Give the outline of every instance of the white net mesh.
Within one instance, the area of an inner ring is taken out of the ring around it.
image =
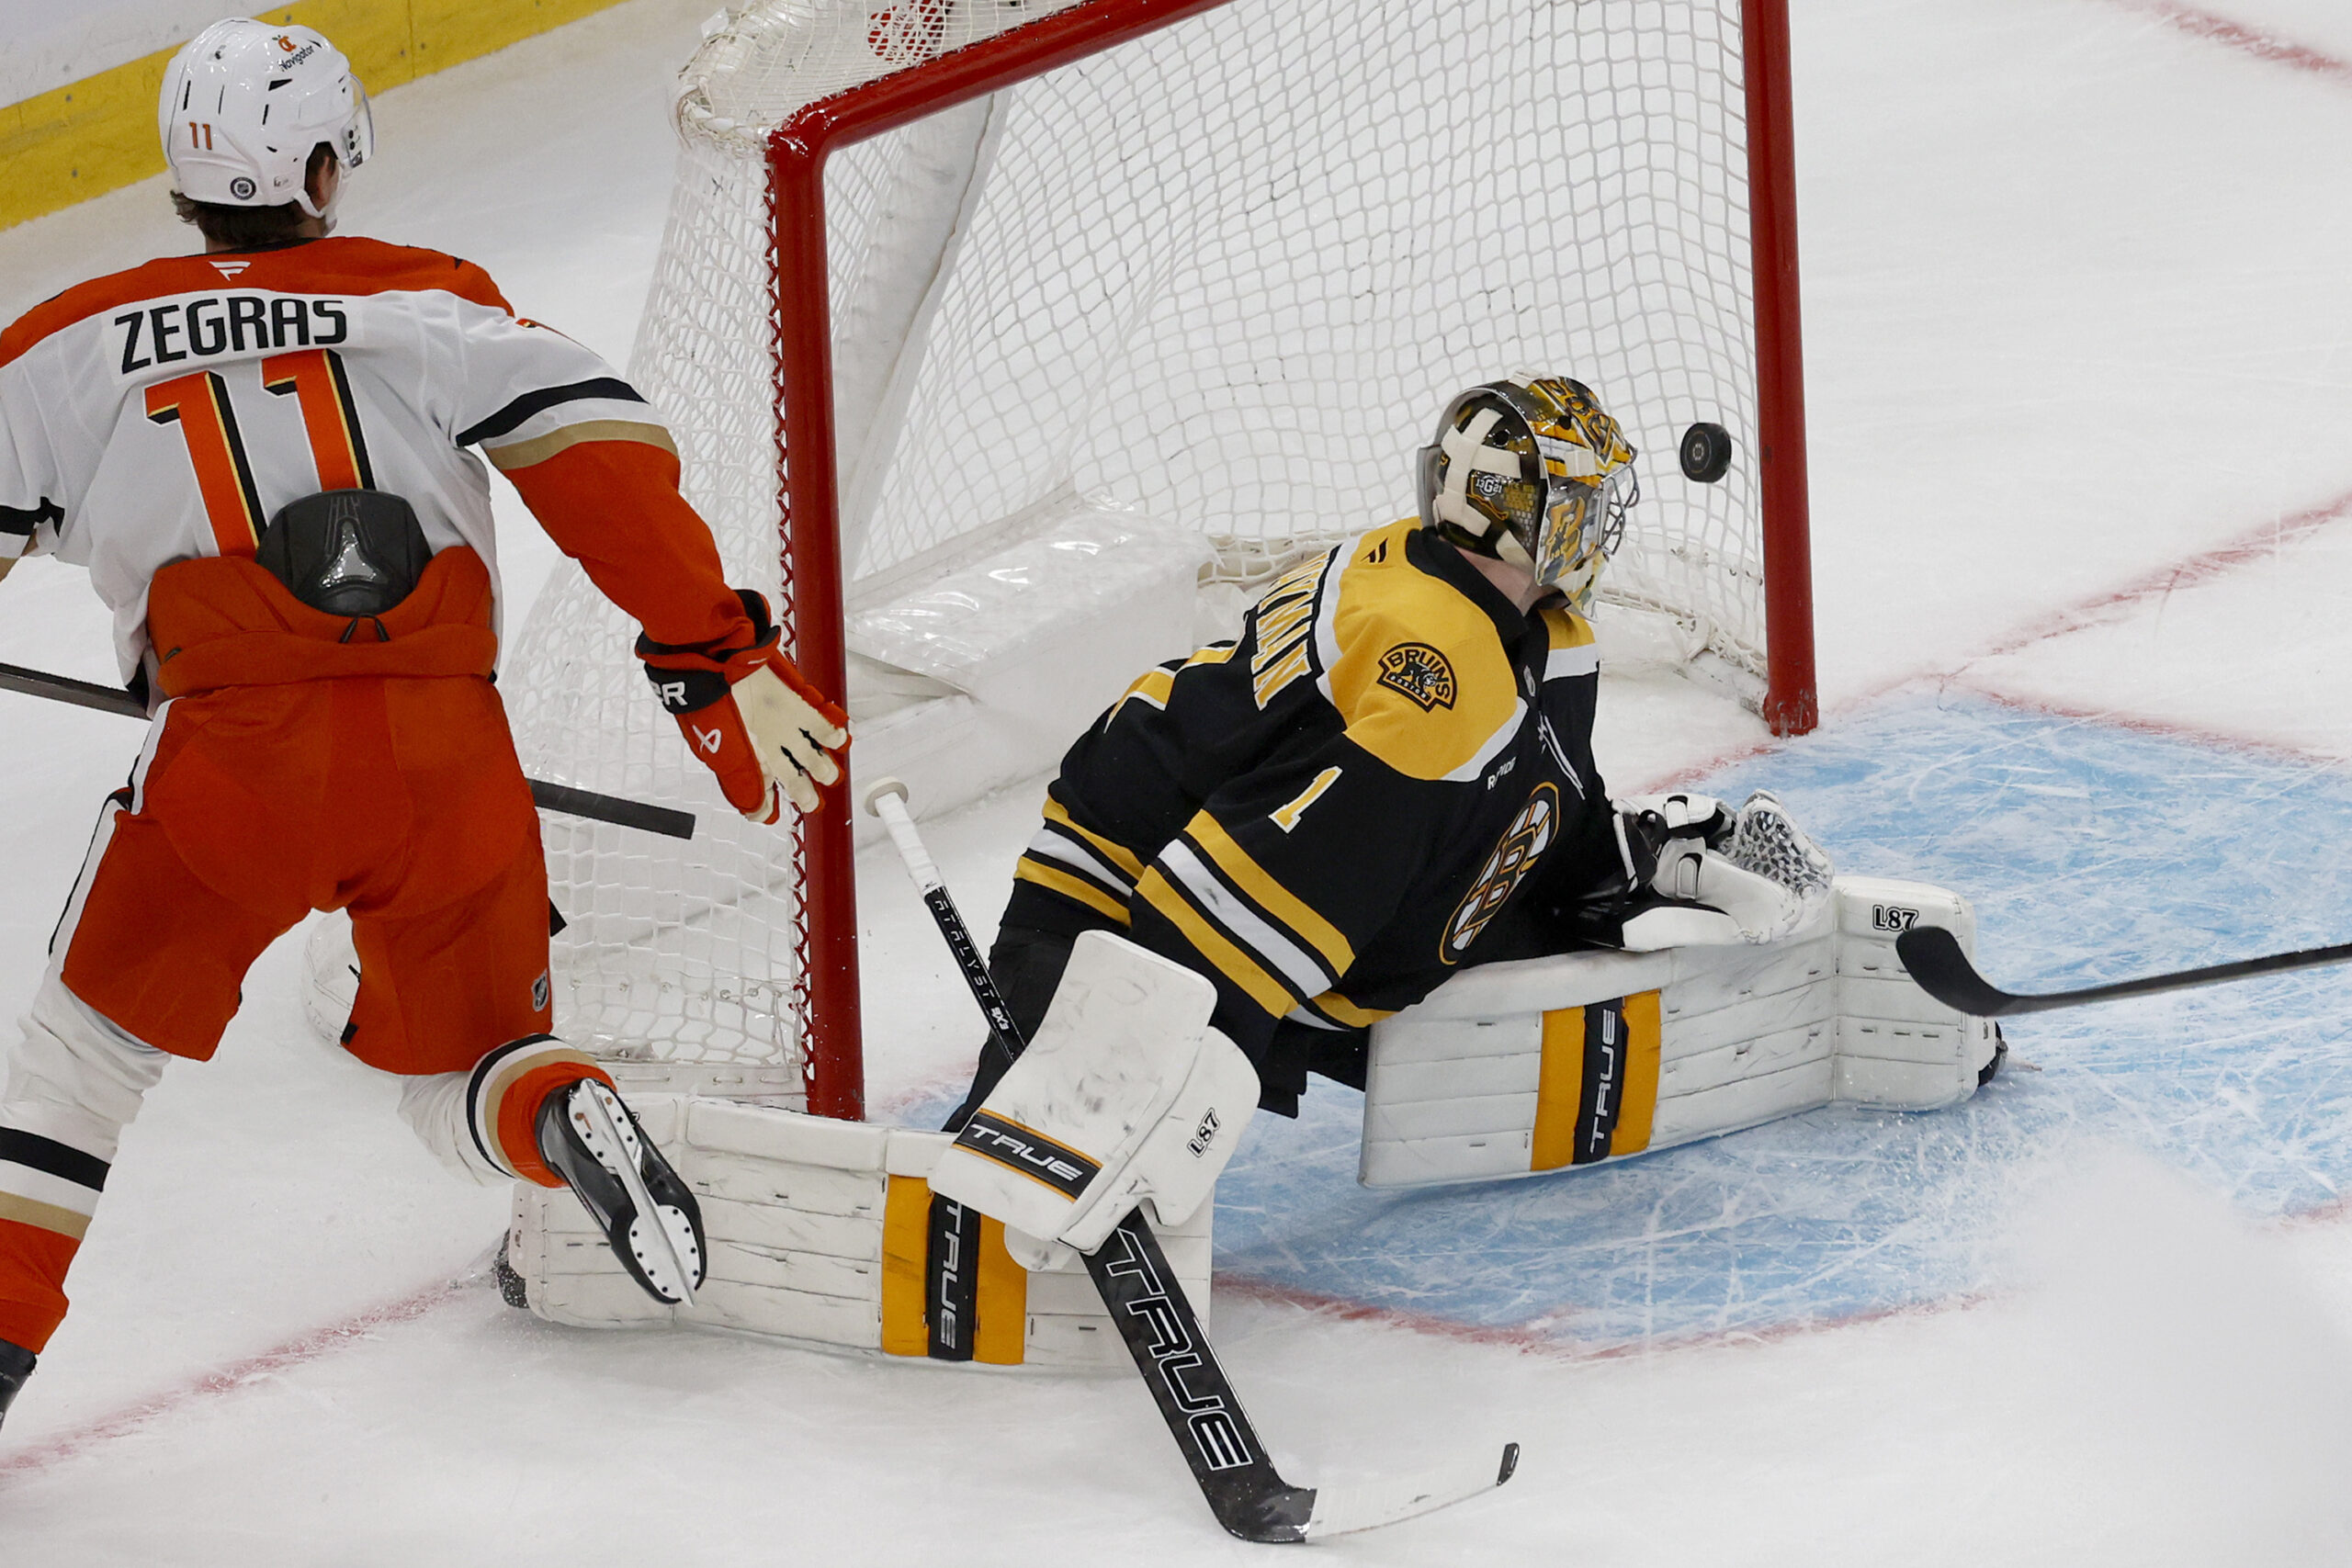
[[[909,354],[875,369],[853,338],[906,223],[942,162],[916,126],[836,153],[828,171],[829,249],[841,396],[863,374],[886,426],[844,532],[854,578],[890,570],[1067,490],[1098,496],[1212,536],[1227,579],[1261,577],[1298,554],[1413,511],[1413,455],[1453,392],[1510,371],[1570,374],[1593,387],[1641,450],[1645,498],[1603,583],[1604,597],[1673,615],[1688,647],[1761,672],[1763,570],[1752,463],[1712,487],[1684,481],[1672,454],[1686,423],[1711,419],[1754,451],[1756,406],[1738,0],[1242,0],[1008,90],[971,125],[992,124]],[[1072,0],[770,0],[730,15],[685,71],[679,183],[631,378],[677,428],[690,497],[712,522],[737,581],[774,584],[779,525],[764,134],[805,104],[1070,5]],[[767,829],[668,857],[619,829],[555,824],[548,843],[582,1033],[675,1060],[791,1062],[796,865]],[[628,628],[574,575],[533,616],[514,699],[527,761],[544,776],[722,812],[623,658],[592,670],[578,660],[626,649]]]
[[[688,753],[630,652],[637,628],[568,561],[543,593],[505,666],[519,750],[533,776],[696,812],[696,838],[686,843],[556,814],[542,818],[552,898],[569,924],[554,942],[557,975],[568,983],[558,1028],[604,1059],[660,1063],[713,1091],[791,1099],[799,1093],[800,935],[795,901],[801,863],[790,834],[742,821]],[[775,432],[758,414],[773,402],[766,203],[754,173],[711,143],[687,142],[631,379],[668,420],[682,457],[685,494],[715,528],[729,582],[778,592]]]

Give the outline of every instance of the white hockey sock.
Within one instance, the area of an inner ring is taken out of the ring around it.
[[[540,1035],[513,1042],[490,1052],[469,1071],[404,1079],[401,1100],[401,1112],[420,1138],[447,1168],[472,1181],[489,1185],[520,1178],[537,1181],[539,1168],[529,1128],[511,1122],[501,1131],[510,1095],[535,1100],[552,1081],[605,1076],[591,1058],[555,1036]]]
[[[43,982],[16,1047],[7,1055],[5,1089],[0,1088],[0,1220],[10,1234],[0,1275],[0,1337],[22,1348],[41,1348],[66,1309],[62,1283],[96,1210],[116,1153],[121,1129],[135,1117],[147,1089],[158,1080],[168,1056],[126,1034],[70,993],[53,971]]]
[[[43,978],[17,1043],[8,1056],[5,1088],[0,1088],[0,1128],[33,1134],[110,1163],[116,1155],[121,1129],[135,1118],[146,1091],[159,1080],[169,1055],[130,1036],[73,995],[53,969]]]

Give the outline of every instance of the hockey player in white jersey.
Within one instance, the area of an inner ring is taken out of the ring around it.
[[[84,284],[41,305],[0,335],[0,574],[27,553],[81,564],[111,613],[123,680],[150,704],[153,725],[127,784],[107,799],[0,1089],[0,1415],[66,1312],[63,1279],[92,1217],[121,1132],[171,1057],[209,1058],[237,1008],[243,974],[266,945],[313,909],[349,909],[363,976],[344,1043],[363,1063],[402,1077],[402,1113],[447,1163],[475,1179],[571,1186],[603,1224],[622,1264],[657,1300],[689,1300],[702,1270],[697,1205],[592,1061],[551,1034],[547,888],[537,818],[492,682],[500,615],[488,477],[476,450],[507,475],[556,542],[643,628],[637,647],[661,699],[736,808],[770,823],[839,780],[845,716],[781,655],[764,601],[727,586],[710,532],[679,495],[677,454],[658,414],[594,353],[513,312],[483,271],[451,255],[332,234],[336,195],[373,146],[368,99],[342,54],[312,29],[232,18],[201,32],[167,68],[158,114],[178,207],[207,247]]]

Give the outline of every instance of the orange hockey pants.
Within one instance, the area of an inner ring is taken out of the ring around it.
[[[494,688],[480,676],[411,678],[353,677],[209,691],[166,703],[128,787],[110,801],[52,945],[67,988],[129,1035],[176,1056],[209,1059],[238,1005],[243,974],[264,948],[313,909],[349,909],[363,981],[344,1043],[361,1061],[389,1072],[423,1075],[467,1069],[494,1046],[549,1027],[547,890],[537,818]]]

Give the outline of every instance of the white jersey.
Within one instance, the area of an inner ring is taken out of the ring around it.
[[[514,316],[482,269],[439,253],[338,237],[266,252],[166,258],[75,288],[38,308],[0,335],[0,558],[45,552],[84,566],[112,615],[123,677],[131,681],[147,655],[147,586],[158,569],[190,557],[254,553],[260,534],[279,508],[320,491],[359,488],[394,491],[411,503],[434,550],[469,545],[496,573],[488,475],[473,446],[504,469],[527,468],[580,442],[619,441],[661,448],[673,465],[674,449],[656,413],[595,354],[555,332]]]

